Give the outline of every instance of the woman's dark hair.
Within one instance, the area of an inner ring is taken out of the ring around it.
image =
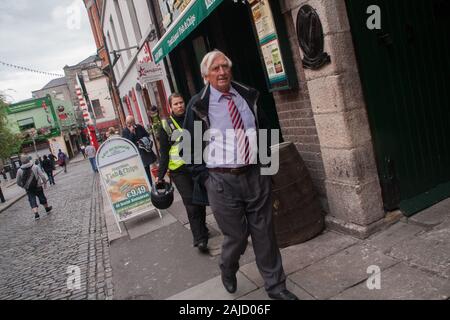
[[[44,155],[43,158],[45,160],[47,160],[47,155]]]
[[[169,97],[168,99],[170,107],[172,107],[172,102],[173,98],[181,98],[183,99],[182,95],[180,93],[174,92],[176,93],[172,93]]]

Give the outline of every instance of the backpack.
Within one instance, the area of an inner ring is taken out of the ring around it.
[[[37,189],[38,183],[37,179],[34,174],[32,168],[34,167],[29,167],[31,168],[22,169],[23,171],[22,178],[21,176],[20,184],[19,186],[29,191]],[[28,183],[28,187],[26,187],[27,185]]]

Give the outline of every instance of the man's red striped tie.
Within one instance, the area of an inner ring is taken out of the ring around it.
[[[248,136],[245,133],[245,129],[244,124],[238,109],[234,102],[230,93],[225,93],[227,94],[223,94],[223,97],[228,100],[228,108],[230,116],[235,132],[237,138],[237,142],[238,148],[243,160],[247,166],[250,162],[250,148]]]

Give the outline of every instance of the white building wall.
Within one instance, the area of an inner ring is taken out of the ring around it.
[[[111,121],[116,119],[111,96],[109,91],[107,79],[106,77],[103,77],[85,82],[87,92],[91,101],[95,100],[99,100],[100,104],[103,108],[104,112],[104,118],[97,119],[97,123],[103,123],[101,122]]]
[[[149,32],[150,32],[151,28],[152,22],[149,9],[146,0],[133,0],[134,4],[136,8],[136,12],[138,19],[141,32],[143,36],[144,39]]]
[[[143,124],[146,128],[149,124],[149,120],[145,109],[145,105],[140,93],[136,91],[136,85],[138,82],[138,75],[136,67],[137,61],[138,49],[131,49],[131,59],[129,59],[126,51],[120,52],[124,67],[122,67],[122,63],[119,60],[114,67],[114,72],[116,76],[118,86],[124,109],[125,115],[129,114],[127,106],[123,99],[134,87],[139,109],[143,120]],[[122,15],[126,32],[130,46],[139,45],[141,50],[141,48],[149,34],[154,27],[152,21],[148,5],[146,0],[133,0],[136,9],[136,13],[142,36],[141,41],[137,44],[130,13],[128,9],[127,0],[119,0],[119,5]],[[117,49],[114,43],[115,42],[110,22],[110,15],[112,17],[119,40],[120,49],[126,48],[120,28],[120,24],[113,0],[105,0],[103,20],[103,29],[105,36],[110,32],[113,49],[108,43],[110,52]],[[170,88],[167,76],[163,81],[166,96],[170,96]],[[134,114],[137,122],[139,122],[137,113],[132,97],[129,97]],[[149,89],[150,98],[152,104],[156,104],[155,97]],[[151,47],[155,45],[158,40],[156,39],[150,43]]]

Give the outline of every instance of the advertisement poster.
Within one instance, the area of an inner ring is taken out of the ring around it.
[[[107,192],[111,200],[111,203],[120,220],[124,220],[132,217],[133,215],[138,214],[147,209],[151,206],[150,191],[146,179],[146,174],[140,160],[139,156],[130,159],[126,161],[113,164],[101,168],[101,173],[105,186]]]
[[[265,66],[269,84],[272,89],[287,85],[287,77],[276,30],[271,9],[268,0],[250,0],[249,3],[251,7],[253,19],[257,34],[261,51],[263,56]]]
[[[137,148],[131,141],[119,137],[115,137],[109,139],[102,144],[97,152],[96,159],[97,165],[103,186],[106,193],[120,232],[121,228],[119,222],[127,220],[151,211],[155,209],[151,202],[151,191],[149,182],[140,156]],[[162,218],[161,214],[157,209],[158,215]]]
[[[286,75],[282,61],[278,40],[275,39],[261,46],[261,51],[262,49],[265,64],[270,83],[274,83],[282,81],[286,79]]]
[[[264,42],[268,38],[272,36],[276,36],[276,32],[275,27],[273,22],[273,18],[269,7],[267,1],[263,0],[259,1],[254,1],[250,4],[253,4],[252,9],[253,17],[258,36],[260,42]]]

